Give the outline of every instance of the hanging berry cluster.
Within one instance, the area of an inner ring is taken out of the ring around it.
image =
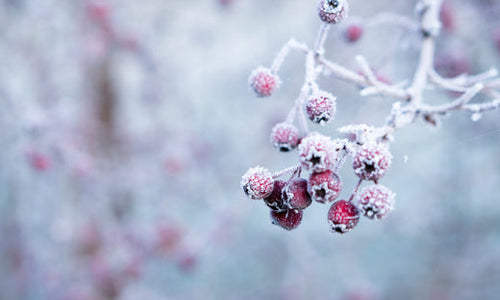
[[[453,78],[445,78],[438,75],[433,66],[435,40],[440,30],[439,10],[443,0],[420,0],[416,6],[417,20],[395,15],[386,15],[364,23],[355,21],[343,28],[345,40],[351,43],[358,41],[363,36],[367,24],[387,23],[401,27],[409,33],[419,34],[422,42],[420,59],[412,80],[407,80],[408,83],[393,85],[376,74],[363,56],[358,55],[356,59],[362,71],[352,71],[325,58],[323,48],[329,28],[345,19],[349,11],[347,0],[320,0],[318,6],[318,15],[322,23],[313,49],[292,39],[280,51],[270,67],[259,67],[250,74],[249,83],[258,98],[271,96],[282,83],[277,73],[290,50],[298,50],[306,55],[304,82],[299,95],[284,121],[277,124],[271,130],[271,143],[278,150],[284,152],[296,150],[298,161],[297,165],[273,174],[263,167],[250,168],[242,177],[241,186],[246,195],[252,199],[261,200],[269,207],[272,223],[288,230],[296,229],[302,221],[304,210],[314,202],[322,204],[331,204],[326,217],[331,232],[346,233],[353,229],[362,215],[370,219],[383,219],[394,207],[394,193],[379,182],[391,166],[392,156],[389,149],[395,131],[420,119],[436,127],[441,116],[453,111],[461,110],[475,115],[500,107],[500,99],[474,104],[468,104],[479,93],[496,97],[499,93],[500,79],[493,80],[499,73],[494,69],[479,75],[464,74],[460,82]],[[350,82],[360,87],[362,96],[382,96],[396,99],[384,126],[374,127],[365,124],[345,126],[337,130],[345,136],[334,139],[316,132],[308,132],[308,122],[324,125],[335,119],[337,97],[317,86],[316,77],[325,73],[331,74],[340,79]],[[449,103],[441,105],[431,105],[424,103],[425,90],[430,85],[449,91],[460,92],[458,98]],[[345,185],[338,173],[348,158],[352,159],[352,171],[358,178],[351,193],[344,197],[340,196]],[[364,181],[368,182],[364,188],[360,189]]]

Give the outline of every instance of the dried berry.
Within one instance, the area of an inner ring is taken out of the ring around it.
[[[340,200],[333,203],[329,210],[328,215],[328,221],[332,232],[344,233],[348,232],[354,228],[357,224],[359,220],[359,210],[351,202],[344,200]]]
[[[386,216],[393,209],[394,205],[394,200],[395,194],[389,189],[384,186],[380,185],[371,185],[364,188],[358,195],[355,202],[360,211],[361,214],[371,219],[375,218],[380,219]]]
[[[268,197],[264,198],[264,201],[271,210],[278,211],[282,211],[289,210],[287,206],[284,202],[282,196],[282,191],[286,184],[286,182],[282,180],[275,180],[274,182],[274,186],[273,191]]]
[[[336,107],[335,97],[329,93],[322,91],[314,94],[307,100],[305,108],[306,113],[311,121],[321,124],[325,124],[335,117]]]
[[[383,177],[390,166],[392,160],[392,156],[387,147],[381,144],[375,143],[369,143],[364,145],[358,150],[354,156],[353,163],[354,173],[362,179],[367,180],[371,180],[376,181]]]
[[[264,168],[257,166],[259,167],[250,168],[243,176],[240,184],[243,190],[248,197],[252,199],[262,199],[267,197],[271,194],[273,190],[274,182],[272,176],[268,170]]]
[[[318,173],[311,173],[307,186],[308,192],[312,199],[316,201],[321,203],[330,202],[334,201],[339,195],[342,188],[342,183],[338,175],[333,172],[328,170]]]
[[[262,67],[259,67],[252,72],[249,78],[249,83],[252,88],[255,92],[258,97],[266,97],[271,95],[278,88],[280,84],[280,80],[278,76],[272,73],[270,69]]]
[[[305,209],[311,204],[312,200],[307,191],[307,180],[300,178],[294,178],[287,183],[283,189],[282,194],[282,198],[287,206],[291,209]]]
[[[297,128],[293,125],[289,123],[283,122],[284,123],[279,123],[274,126],[271,132],[271,142],[275,148],[283,152],[287,152],[297,147],[299,140],[299,132]]]
[[[300,224],[302,220],[303,215],[303,211],[301,210],[288,210],[281,212],[279,212],[271,210],[271,213],[270,213],[272,224],[277,225],[287,230],[291,230],[297,228]]]
[[[319,3],[318,10],[319,16],[322,21],[329,24],[333,24],[337,23],[346,18],[348,14],[349,8],[348,4],[346,0],[321,0]]]

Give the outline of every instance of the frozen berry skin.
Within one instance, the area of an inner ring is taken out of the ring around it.
[[[271,173],[267,169],[258,166],[250,169],[243,175],[240,185],[247,196],[252,199],[262,199],[267,197],[273,192],[274,182]]]
[[[380,219],[384,218],[389,212],[393,210],[395,194],[391,190],[384,186],[376,184],[365,187],[357,196],[355,202],[361,214],[371,219],[375,218]]]
[[[324,22],[328,24],[335,24],[341,21],[346,18],[348,14],[349,8],[348,4],[346,0],[320,0],[318,7],[318,11],[320,19]]]
[[[302,167],[306,170],[314,172],[322,172],[333,168],[335,163],[337,154],[335,150],[335,145],[331,139],[323,135],[316,133],[312,133],[300,141],[298,148],[299,158]]]
[[[392,160],[392,156],[387,147],[381,144],[375,143],[368,143],[359,148],[354,156],[353,163],[354,173],[363,180],[376,181],[383,177],[391,165]]]
[[[328,220],[331,232],[337,232],[342,234],[348,232],[354,228],[357,224],[360,216],[359,211],[355,205],[348,201],[344,200],[340,200],[333,203],[329,210],[328,215]]]
[[[307,191],[307,180],[300,178],[294,178],[287,183],[283,189],[282,193],[282,197],[286,205],[291,209],[299,209],[299,210],[307,208],[312,202],[311,198]]]
[[[271,70],[263,67],[259,67],[252,72],[249,78],[249,83],[251,87],[254,91],[258,97],[267,97],[271,95],[276,90],[277,90],[281,82],[279,78],[276,74],[273,74]]]
[[[336,109],[336,104],[335,97],[329,93],[321,91],[310,96],[306,103],[305,109],[306,113],[310,120],[316,123],[321,124],[325,124],[335,117]]]
[[[348,42],[353,43],[357,42],[362,36],[363,34],[363,27],[359,24],[350,24],[345,30],[344,34],[345,38]]]
[[[339,195],[342,189],[342,182],[339,177],[339,176],[330,170],[326,170],[326,171],[318,173],[313,173],[311,174],[307,184],[307,188],[308,192],[312,199],[318,202],[322,203],[331,202],[335,200]]]
[[[277,211],[283,211],[288,210],[287,206],[284,202],[282,196],[282,191],[286,184],[286,182],[282,180],[275,180],[274,182],[274,186],[273,191],[268,197],[264,198],[264,201],[268,207],[272,210]]]
[[[297,228],[300,224],[302,220],[303,215],[303,211],[301,210],[288,210],[281,212],[279,212],[271,210],[271,213],[270,213],[272,224],[277,225],[287,230],[291,230]]]
[[[293,125],[289,123],[283,122],[284,123],[279,123],[275,125],[272,129],[270,139],[274,147],[282,152],[287,152],[297,147],[299,140],[299,132],[297,128]]]

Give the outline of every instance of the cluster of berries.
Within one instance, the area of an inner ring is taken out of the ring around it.
[[[297,149],[299,162],[298,166],[273,175],[263,167],[250,168],[242,177],[241,186],[246,195],[252,199],[262,200],[270,209],[272,223],[288,230],[296,229],[302,221],[304,209],[310,206],[313,201],[320,203],[332,203],[328,212],[328,222],[332,232],[346,233],[356,226],[361,215],[374,219],[380,219],[393,209],[394,195],[388,188],[378,184],[378,180],[384,176],[391,163],[392,157],[386,145],[373,138],[371,126],[362,125],[341,129],[340,131],[347,134],[347,139],[333,139],[318,133],[307,133],[301,137],[299,130],[288,117],[287,121],[276,124],[271,131],[271,142],[278,151],[286,152]],[[324,125],[334,119],[336,112],[336,97],[329,93],[319,89],[312,83],[309,92],[298,104],[303,106],[301,113],[308,117],[311,122]],[[281,81],[276,72],[269,68],[259,67],[250,74],[249,83],[257,97],[268,97],[278,89]],[[342,0],[334,1],[324,0],[319,3],[319,16],[324,23],[335,24],[347,16],[348,9],[347,2]],[[349,155],[353,161],[352,165],[354,173],[359,177],[359,182],[348,200],[337,200],[342,190],[343,184],[338,172]],[[375,183],[368,186],[358,193],[362,181],[372,181]],[[361,33],[351,29],[351,40],[359,39]],[[302,171],[309,172],[308,180],[300,177]],[[287,181],[278,178],[293,173]],[[297,106],[290,111],[296,111]]]

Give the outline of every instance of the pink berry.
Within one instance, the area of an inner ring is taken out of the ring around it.
[[[335,145],[331,139],[323,135],[317,133],[313,133],[302,139],[298,147],[299,156],[302,167],[307,170],[314,172],[322,172],[333,168],[335,163],[337,154],[335,150]]]
[[[287,183],[283,189],[282,194],[282,198],[287,206],[291,209],[305,209],[311,204],[312,200],[307,191],[307,180],[300,178],[295,178]]]
[[[243,176],[240,184],[243,190],[248,197],[252,199],[262,199],[267,197],[271,194],[273,190],[274,182],[271,173],[267,169],[257,166],[259,167],[250,168]]]
[[[334,201],[339,195],[342,188],[342,182],[339,177],[333,171],[327,170],[319,173],[313,173],[311,174],[307,185],[307,189],[312,199],[316,201],[321,203],[330,202]]]
[[[289,210],[287,206],[284,202],[282,196],[282,191],[286,184],[286,182],[282,180],[275,180],[274,182],[274,186],[273,191],[268,197],[264,198],[264,201],[271,210],[278,211],[282,211]]]
[[[352,43],[356,42],[360,39],[363,34],[363,27],[359,24],[350,24],[345,30],[344,34],[347,41]]]
[[[454,30],[455,26],[455,22],[454,9],[453,4],[450,2],[452,1],[444,0],[441,6],[440,15],[439,15],[442,26],[443,29],[448,32],[452,32]]]
[[[279,212],[271,210],[270,214],[272,222],[272,224],[277,225],[287,230],[291,230],[297,228],[300,224],[302,220],[303,215],[303,211],[301,210],[288,210],[281,212]]]
[[[47,170],[52,166],[52,162],[50,158],[44,154],[35,151],[33,152],[28,154],[28,158],[33,169],[37,171],[42,172]]]
[[[259,67],[252,72],[249,79],[249,83],[252,88],[255,92],[258,97],[266,97],[271,95],[279,86],[281,81],[278,76],[272,73],[270,69],[262,67]]]
[[[354,228],[357,224],[359,220],[359,210],[351,202],[344,200],[340,200],[333,203],[329,210],[328,215],[328,221],[332,232],[344,233],[348,232]]]
[[[337,23],[346,18],[348,14],[349,8],[348,4],[346,0],[321,0],[319,3],[318,10],[319,16],[322,21],[329,24],[333,24]]]
[[[316,94],[311,96],[307,101],[305,108],[305,110],[310,120],[316,123],[324,124],[334,118],[336,110],[336,106],[335,97],[329,93],[321,91]]]
[[[392,156],[386,146],[380,144],[374,143],[369,143],[364,145],[358,150],[354,156],[353,163],[354,173],[362,179],[367,180],[378,181],[382,177],[383,177],[390,166],[392,161]]]
[[[386,216],[393,209],[394,205],[394,200],[395,194],[389,189],[384,186],[380,185],[371,185],[364,188],[358,195],[355,202],[361,214],[371,219],[375,218],[380,219]]]
[[[271,142],[273,146],[283,152],[287,152],[293,149],[298,145],[299,139],[299,132],[297,128],[293,125],[289,123],[283,122],[284,123],[279,123],[275,125],[272,129],[271,134]]]

